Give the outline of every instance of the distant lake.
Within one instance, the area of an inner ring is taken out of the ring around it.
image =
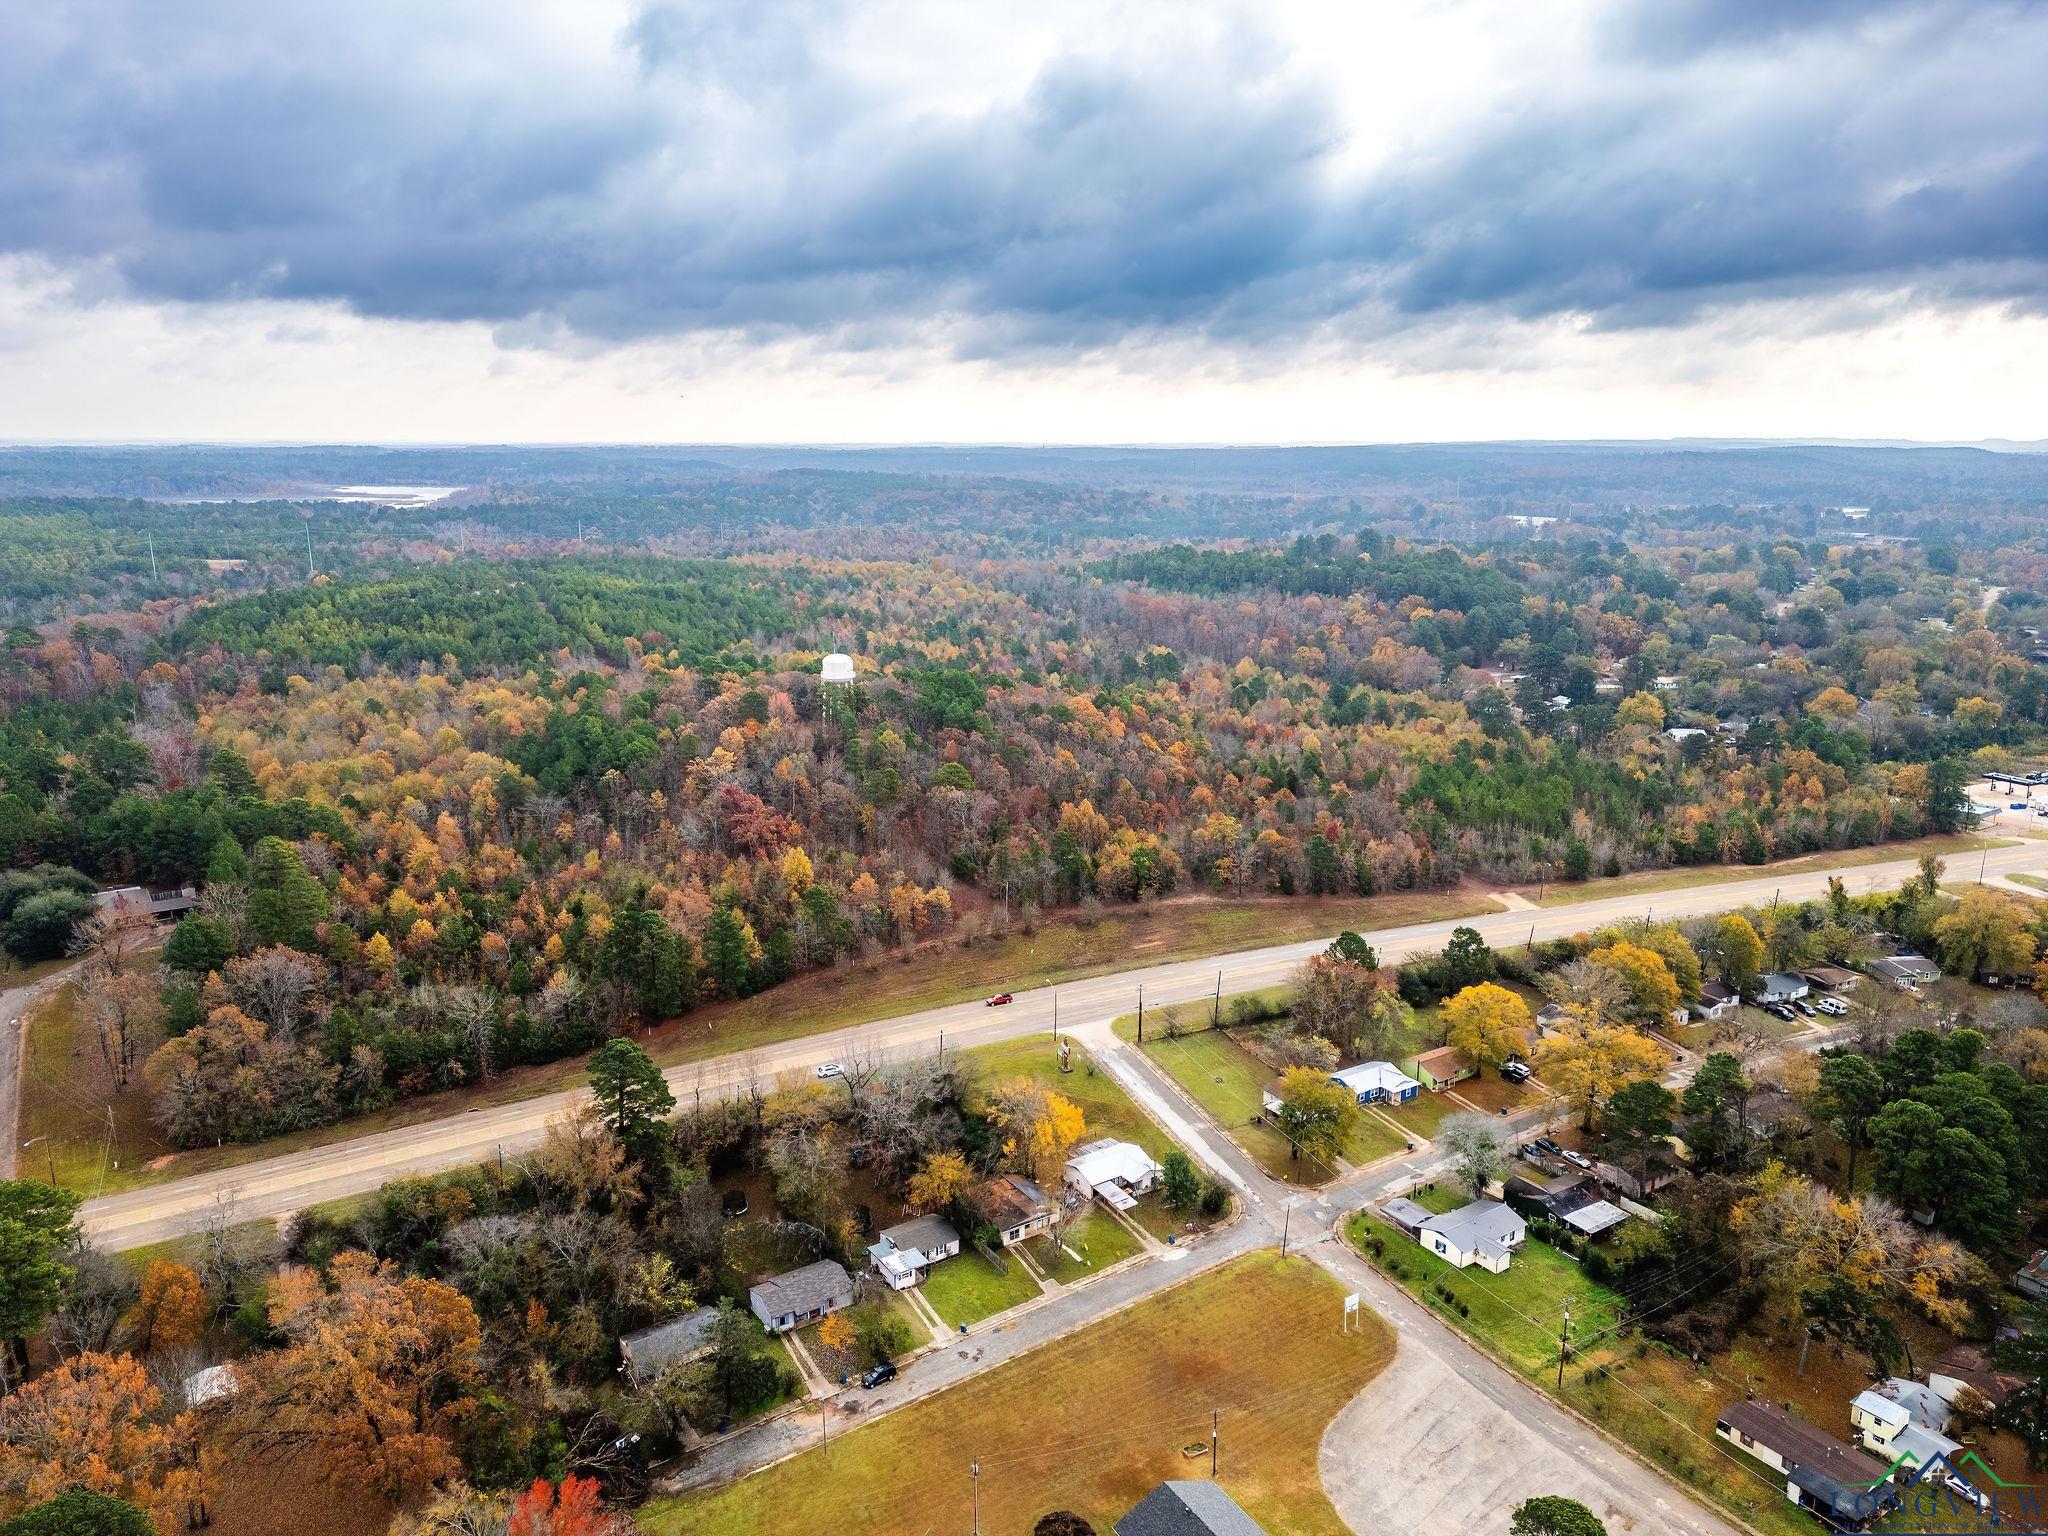
[[[196,504],[274,501],[356,503],[401,507],[420,507],[442,501],[467,487],[461,486],[349,485],[345,486],[276,488],[244,493],[162,498],[180,503]]]

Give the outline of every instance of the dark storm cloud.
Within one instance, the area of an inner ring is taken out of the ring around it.
[[[1016,97],[975,107],[880,87],[844,66],[836,6],[647,6],[605,52],[560,55],[498,5],[318,7],[290,19],[269,3],[81,0],[19,13],[0,57],[0,248],[119,278],[145,299],[333,299],[374,317],[490,321],[507,341],[619,341],[709,330],[804,334],[843,347],[887,346],[930,327],[977,356],[1114,344],[1135,333],[1256,345],[1327,327],[1367,334],[1447,311],[1590,315],[1604,325],[1660,324],[1730,300],[1908,289],[1924,300],[2041,300],[2048,266],[2048,13],[2002,6],[1826,4],[1788,9],[1756,0],[1648,0],[1609,11],[1583,79],[1499,81],[1500,101],[1360,179],[1341,170],[1342,105],[1313,69],[1249,26],[1142,49],[1055,53]]]

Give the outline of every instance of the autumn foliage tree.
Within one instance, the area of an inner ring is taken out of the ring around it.
[[[147,1510],[164,1533],[179,1530],[204,1512],[208,1486],[189,1415],[164,1415],[162,1397],[139,1362],[128,1356],[87,1353],[67,1361],[20,1389],[0,1407],[0,1510],[12,1512],[50,1499],[73,1487],[121,1498]]]
[[[160,1350],[180,1348],[197,1341],[204,1327],[209,1304],[199,1278],[189,1267],[171,1260],[155,1260],[150,1263],[141,1281],[139,1299],[128,1320],[133,1336],[133,1347],[144,1356]]]
[[[458,1465],[450,1437],[473,1405],[480,1340],[479,1322],[468,1298],[443,1282],[397,1272],[369,1255],[350,1250],[333,1259],[330,1282],[308,1269],[286,1269],[274,1279],[268,1309],[271,1326],[286,1336],[285,1346],[253,1358],[246,1367],[247,1384],[231,1405],[233,1429],[245,1442],[270,1450],[310,1450],[334,1480],[359,1482],[384,1497],[400,1499],[452,1474]]]
[[[988,1095],[988,1113],[1003,1135],[1003,1156],[1031,1178],[1043,1182],[1055,1174],[1086,1129],[1082,1109],[1066,1097],[1028,1078],[1015,1078],[998,1085]]]
[[[1480,983],[1463,989],[1444,1004],[1441,1013],[1448,1043],[1475,1067],[1498,1069],[1510,1056],[1522,1050],[1533,1022],[1529,1007],[1519,995],[1495,983]]]
[[[1618,1087],[1662,1069],[1666,1053],[1653,1041],[1630,1026],[1603,1021],[1597,1013],[1588,1011],[1569,1016],[1561,1028],[1538,1043],[1534,1062],[1543,1081],[1572,1105],[1589,1128],[1599,1108]]]

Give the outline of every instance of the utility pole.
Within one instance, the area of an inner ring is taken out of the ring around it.
[[[819,1402],[821,1418],[821,1448],[829,1456],[829,1407],[827,1399],[820,1397]]]
[[[1288,1198],[1283,1206],[1283,1239],[1280,1252],[1282,1257],[1286,1256],[1291,1228],[1291,1213],[1294,1206],[1294,1199]]]
[[[1220,1028],[1220,995],[1222,976],[1220,968],[1217,973],[1217,978],[1214,1005],[1212,1011],[1212,1028]]]
[[[1211,1454],[1211,1481],[1215,1479],[1217,1472],[1217,1450],[1219,1430],[1219,1410],[1212,1407]]]
[[[1564,1302],[1562,1323],[1560,1337],[1560,1347],[1557,1382],[1557,1389],[1561,1394],[1565,1361],[1568,1348],[1569,1327],[1571,1318],[1570,1302],[1568,1296]]]
[[[973,1529],[974,1536],[980,1536],[979,1511],[979,1500],[978,1495],[980,1470],[978,1460],[970,1464],[972,1483]]]
[[[1141,981],[1137,986],[1138,1000],[1138,1043],[1143,1044],[1144,1010],[1143,986]]]

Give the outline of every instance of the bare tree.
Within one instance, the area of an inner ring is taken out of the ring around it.
[[[222,977],[236,1003],[269,1026],[272,1038],[288,1045],[294,1041],[328,977],[325,963],[287,946],[273,945],[229,962]]]
[[[156,982],[144,974],[116,969],[103,970],[96,963],[89,968],[84,984],[86,1010],[111,1084],[117,1092],[127,1087],[136,1061],[144,1053],[144,1045],[153,1043],[162,1014],[161,992]]]

